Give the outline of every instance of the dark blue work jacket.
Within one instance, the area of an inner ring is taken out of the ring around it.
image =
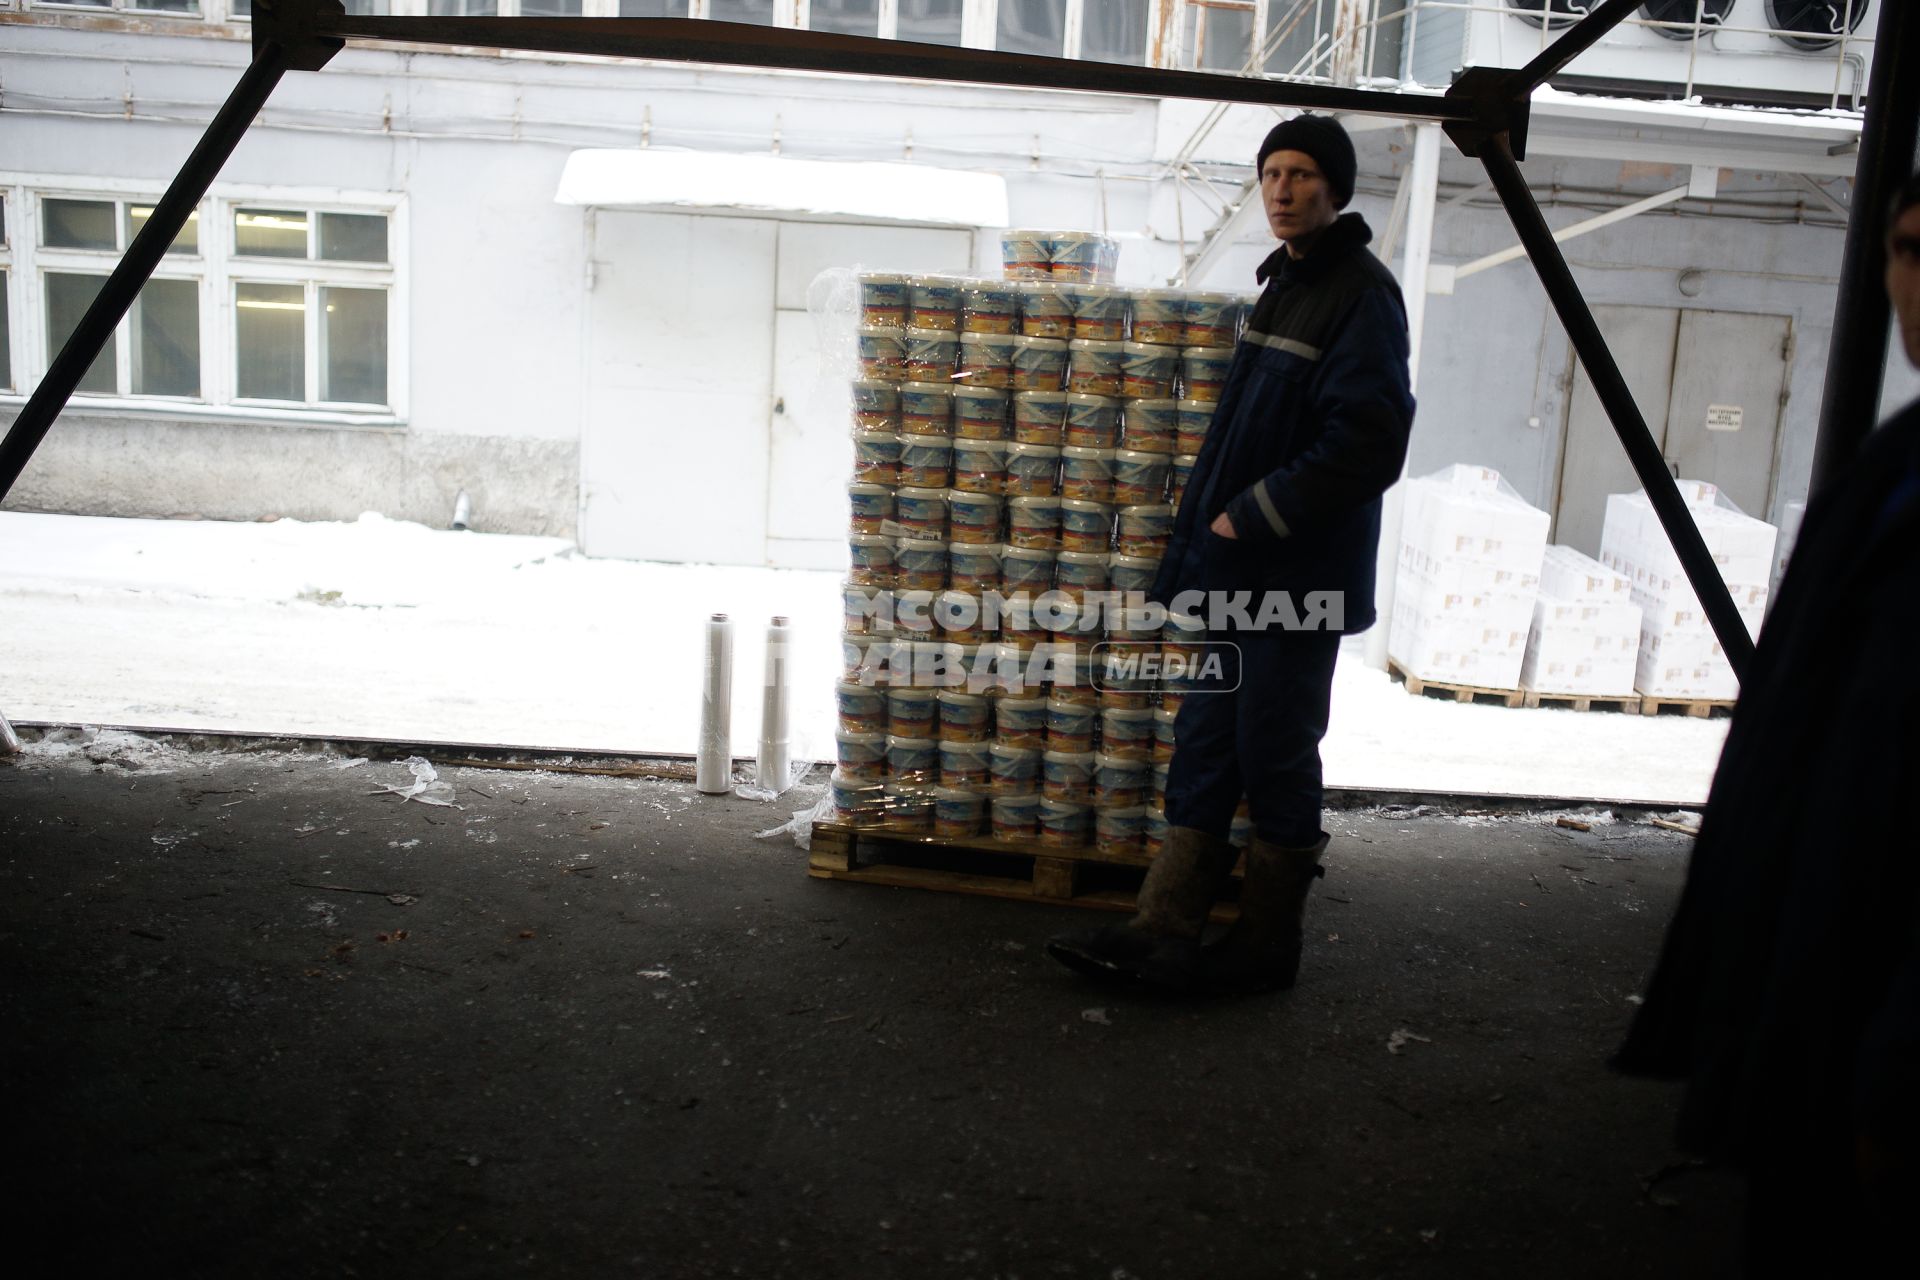
[[[1409,381],[1409,340],[1404,306],[1396,280],[1366,248],[1372,234],[1358,214],[1348,213],[1320,232],[1301,260],[1279,249],[1259,269],[1266,284],[1235,354],[1219,404],[1177,512],[1173,534],[1150,598],[1166,606],[1181,592],[1285,590],[1299,609],[1309,592],[1343,592],[1339,631],[1360,632],[1375,622],[1374,589],[1382,494],[1402,472],[1414,410]],[[1224,510],[1239,536],[1229,541],[1208,530]]]

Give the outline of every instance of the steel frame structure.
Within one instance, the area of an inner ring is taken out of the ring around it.
[[[1521,69],[1467,68],[1442,97],[1426,97],[1221,74],[1167,70],[688,19],[419,18],[348,16],[338,0],[254,0],[252,61],[0,443],[0,496],[3,500],[137,295],[286,71],[320,72],[348,40],[479,47],[1278,106],[1438,123],[1463,154],[1481,160],[1738,677],[1746,675],[1754,644],[1517,163],[1525,156],[1530,94],[1636,9],[1642,0],[1606,0]],[[1878,285],[1884,253],[1878,224],[1880,209],[1913,160],[1919,75],[1898,83],[1895,69],[1908,61],[1920,5],[1888,2],[1881,11],[1816,455],[1816,484],[1825,480],[1853,451],[1872,425],[1888,328],[1888,308]]]

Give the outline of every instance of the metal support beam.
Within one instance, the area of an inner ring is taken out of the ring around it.
[[[1886,266],[1882,219],[1891,197],[1915,165],[1916,134],[1920,129],[1920,76],[1912,70],[1920,60],[1920,4],[1882,1],[1843,256],[1810,490],[1815,495],[1843,471],[1878,418],[1891,314],[1882,279]]]
[[[1832,212],[1850,220],[1852,212],[1851,208],[1837,199],[1830,193],[1812,176],[1805,174],[1796,174],[1795,178],[1799,186],[1814,196]]]
[[[1403,169],[1395,185],[1395,193],[1386,224],[1374,246],[1375,254],[1380,261],[1390,266],[1397,251],[1399,241],[1404,231],[1410,193],[1413,167],[1410,161]]]
[[[1516,96],[1524,99],[1638,9],[1643,0],[1608,0],[1555,40],[1531,61],[1514,74],[1513,83]]]
[[[20,754],[23,748],[20,740],[11,725],[7,720],[3,712],[0,712],[0,756],[7,756]]]
[[[1585,300],[1502,134],[1485,139],[1479,155],[1654,509],[1736,677],[1744,678],[1753,657],[1753,642],[1645,422]]]
[[[1400,281],[1407,314],[1410,355],[1409,372],[1412,389],[1418,391],[1427,297],[1426,281],[1430,265],[1437,200],[1441,129],[1430,123],[1413,128],[1412,153],[1400,187],[1405,200],[1405,252]],[[1385,671],[1393,607],[1397,589],[1398,550],[1403,524],[1407,463],[1403,460],[1399,479],[1383,495],[1380,542],[1376,550],[1375,606],[1381,622],[1365,634],[1364,654],[1367,665]]]
[[[1689,195],[1689,187],[1681,186],[1566,226],[1552,233],[1555,243],[1562,243],[1659,207],[1678,202]],[[1525,245],[1516,245],[1456,267],[1452,274],[1454,281],[1525,256]]]
[[[464,45],[582,55],[752,67],[878,77],[1268,105],[1314,111],[1463,122],[1473,118],[1469,101],[1291,82],[1257,76],[1171,70],[1068,58],[1018,54],[706,20],[651,18],[384,17],[320,13],[313,19],[313,30],[325,36],[440,45]],[[283,7],[314,0],[279,0]]]
[[[1417,392],[1427,298],[1426,282],[1431,258],[1436,209],[1441,135],[1438,126],[1426,124],[1415,127],[1408,177],[1409,198],[1405,230],[1406,242],[1401,284],[1408,320],[1410,348],[1410,377]]]
[[[286,70],[294,65],[295,56],[286,44],[271,39],[257,44],[254,58],[161,199],[68,338],[0,444],[0,501],[5,497],[152,274]]]

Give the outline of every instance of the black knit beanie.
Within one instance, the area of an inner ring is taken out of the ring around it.
[[[1277,125],[1268,133],[1258,149],[1255,173],[1262,172],[1267,157],[1277,150],[1296,150],[1313,158],[1330,186],[1336,208],[1344,208],[1352,198],[1358,161],[1347,131],[1331,115],[1301,114]]]

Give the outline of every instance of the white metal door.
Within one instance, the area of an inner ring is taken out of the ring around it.
[[[765,563],[769,416],[772,400],[774,281],[777,223],[765,220],[592,210],[592,289],[588,310],[587,394],[581,465],[581,546],[590,555],[635,559],[759,565]]]
[[[1709,480],[1747,514],[1767,520],[1774,486],[1776,450],[1791,347],[1789,317],[1689,310],[1681,313],[1674,376],[1663,451],[1682,477]]]
[[[1642,487],[1577,355],[1574,364],[1553,541],[1598,557],[1607,494],[1633,491]],[[1593,314],[1641,412],[1659,443],[1667,420],[1679,313],[1673,309],[1623,306],[1594,306]]]
[[[845,564],[845,487],[851,468],[849,380],[853,375],[850,343],[832,341],[831,320],[817,320],[808,313],[808,289],[822,272],[835,267],[888,271],[964,273],[970,270],[973,248],[971,231],[786,222],[779,227],[776,274],[770,479],[767,512],[767,562],[781,567],[838,568]]]
[[[1790,356],[1790,319],[1783,316],[1635,307],[1595,307],[1595,316],[1673,475],[1711,482],[1747,514],[1766,520],[1774,489],[1779,428]],[[1641,487],[1583,369],[1575,363],[1554,540],[1597,556],[1607,495]]]
[[[780,222],[761,219],[598,210],[591,212],[593,234],[580,528],[582,548],[589,555],[637,559],[828,568],[844,565],[850,414],[851,332],[844,352],[821,351],[806,295],[814,279],[829,267],[961,273],[971,269],[971,231]]]
[[[767,560],[772,565],[828,569],[841,567],[846,560],[846,487],[852,464],[849,399],[846,370],[835,370],[822,356],[813,318],[804,309],[776,311],[774,349],[774,400],[770,430],[772,453],[768,508]]]

